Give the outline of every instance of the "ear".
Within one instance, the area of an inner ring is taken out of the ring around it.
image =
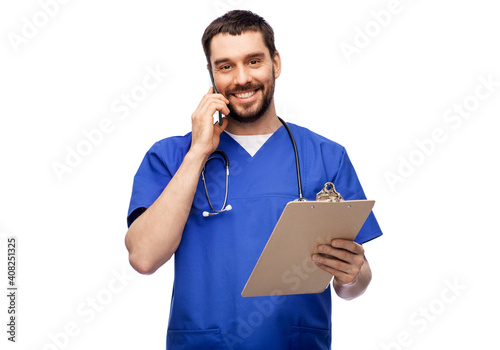
[[[275,78],[277,78],[280,76],[281,70],[281,60],[280,55],[278,51],[275,51],[275,53],[273,59],[273,63],[275,75]]]

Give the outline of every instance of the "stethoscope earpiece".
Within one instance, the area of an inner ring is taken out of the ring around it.
[[[212,213],[207,212],[209,211],[204,211],[203,213],[203,217],[207,217],[211,216],[216,215],[225,211],[229,211],[232,210],[232,206],[229,204],[218,211],[213,210],[215,211]]]

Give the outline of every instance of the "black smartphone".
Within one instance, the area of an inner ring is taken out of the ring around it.
[[[214,92],[214,93],[218,93],[218,92],[215,85],[212,71],[209,67],[208,70],[210,77]],[[222,125],[222,114],[219,110],[218,112],[218,122],[221,127]]]

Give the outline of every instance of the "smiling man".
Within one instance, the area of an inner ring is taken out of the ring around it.
[[[230,118],[240,123],[254,123],[266,113],[271,113],[275,110],[274,105],[272,107],[276,75],[280,73],[280,57],[277,51],[271,55],[266,46],[261,32],[250,31],[242,35],[220,34],[213,37],[210,44],[211,50],[210,64],[208,68],[213,70],[219,91],[229,99]]]
[[[345,199],[366,199],[363,190],[344,148],[338,144],[297,125],[290,125],[290,134],[276,113],[274,98],[275,79],[281,75],[281,58],[275,47],[273,30],[263,18],[248,11],[232,11],[212,22],[206,29],[202,39],[208,69],[212,72],[218,93],[211,87],[192,114],[192,131],[185,136],[168,138],[155,143],[147,153],[135,177],[128,217],[129,228],[125,239],[131,265],[140,273],[152,274],[174,255],[175,259],[175,277],[167,336],[167,349],[331,349],[331,289],[315,294],[242,298],[241,292],[286,204],[297,198],[296,159],[291,134],[295,140],[303,171],[302,181],[303,197],[313,201],[326,182],[333,182]],[[318,251],[310,257],[319,267],[332,274],[334,291],[342,298],[351,299],[361,295],[370,283],[371,273],[362,244],[383,234],[372,212],[354,241],[336,240],[318,246]],[[222,125],[213,123],[213,116],[218,110],[224,114]]]

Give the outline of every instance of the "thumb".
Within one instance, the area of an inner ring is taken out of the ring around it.
[[[227,118],[223,118],[222,121],[222,125],[219,125],[219,124],[217,121],[214,126],[214,131],[217,136],[218,136],[224,131],[228,124],[228,122]]]

